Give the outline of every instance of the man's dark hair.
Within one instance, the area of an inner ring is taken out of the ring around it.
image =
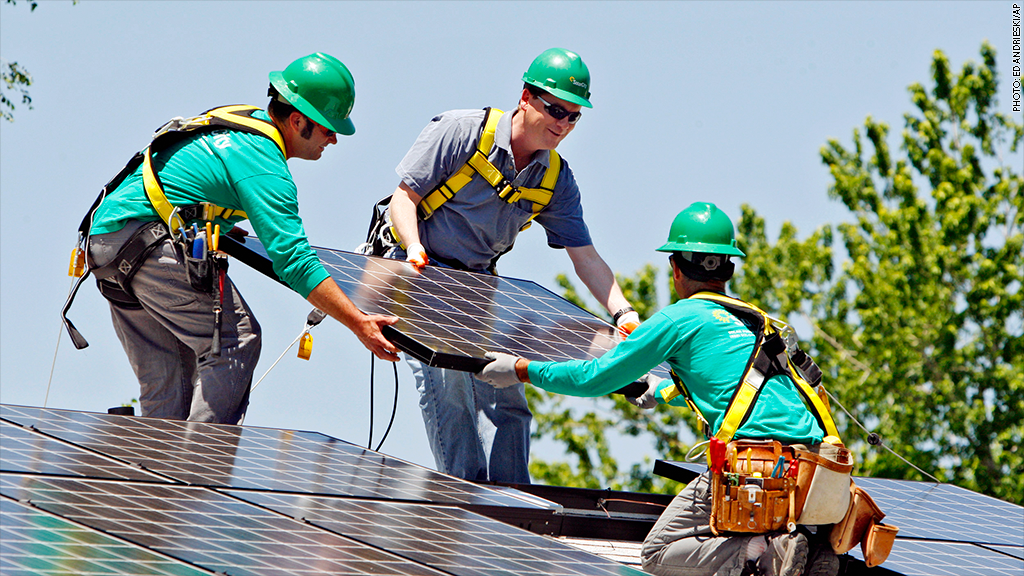
[[[524,83],[524,89],[528,90],[533,97],[543,97],[549,93],[533,85],[528,83]]]
[[[277,90],[271,85],[268,90],[268,95],[271,99],[267,109],[271,117],[282,122],[288,119],[293,112],[299,112],[305,120],[305,124],[300,132],[300,136],[304,139],[308,140],[311,136],[314,128],[314,123],[304,114],[298,111],[295,107],[288,103],[282,98]]]
[[[727,281],[731,279],[735,270],[735,265],[726,255],[697,252],[690,252],[692,261],[685,258],[682,252],[677,251],[670,254],[670,259],[683,274],[692,280],[703,282],[714,280]]]
[[[279,121],[283,121],[290,117],[291,113],[298,111],[295,107],[283,100],[276,88],[271,85],[268,90],[268,95],[271,99],[268,105],[267,110],[271,117]]]

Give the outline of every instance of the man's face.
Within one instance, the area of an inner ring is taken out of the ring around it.
[[[327,129],[302,115],[297,125],[301,126],[298,133],[298,137],[293,140],[295,147],[292,156],[297,158],[318,161],[327,145],[338,143],[336,133]]]
[[[520,109],[524,115],[524,134],[533,147],[540,150],[555,150],[559,144],[576,126],[569,121],[572,115],[559,119],[554,118],[546,109],[549,103],[553,108],[559,107],[570,113],[578,113],[581,109],[580,105],[571,103],[546,93],[539,97],[532,95],[529,91],[524,89],[521,98]]]

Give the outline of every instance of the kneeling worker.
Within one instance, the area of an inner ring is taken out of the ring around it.
[[[319,160],[326,146],[337,143],[336,134],[353,135],[355,127],[349,117],[354,101],[354,82],[348,69],[333,56],[317,53],[294,61],[283,71],[270,73],[270,103],[265,111],[253,106],[218,107],[194,119],[174,119],[156,134],[151,145],[138,155],[105,187],[80,229],[87,248],[89,266],[110,306],[114,327],[139,381],[142,416],[233,424],[242,421],[260,348],[260,328],[247,304],[224,272],[226,260],[211,255],[218,244],[220,230],[247,218],[268,252],[277,276],[313,305],[344,324],[379,358],[397,361],[397,348],[382,335],[381,327],[394,323],[398,318],[361,313],[342,292],[311,249],[298,212],[297,189],[285,160],[292,158]],[[88,345],[69,323],[68,327],[77,347]]]
[[[498,388],[527,382],[552,392],[591,398],[608,394],[639,378],[649,384],[646,393],[631,401],[642,408],[652,408],[661,402],[682,405],[687,397],[718,438],[729,425],[730,403],[760,340],[750,327],[720,302],[750,306],[725,295],[725,284],[735,271],[730,256],[745,256],[736,246],[733,224],[713,203],[696,203],[681,212],[673,222],[667,243],[657,250],[671,253],[672,280],[681,299],[645,321],[625,340],[599,358],[590,361],[534,362],[501,353],[487,353],[493,360],[477,376]],[[838,559],[828,545],[811,548],[804,532],[715,536],[710,529],[711,500],[709,472],[692,481],[665,510],[646,539],[642,551],[644,570],[658,575],[767,574],[772,576],[833,575],[838,571]],[[733,431],[736,439],[771,439],[787,444],[817,445],[835,429],[826,408],[822,418],[805,406],[795,381],[787,374],[776,374],[764,380],[747,419]],[[644,374],[664,362],[670,365],[679,383]]]

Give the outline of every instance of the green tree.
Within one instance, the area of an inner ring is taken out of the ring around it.
[[[32,109],[32,100],[27,88],[32,85],[33,79],[27,69],[15,62],[9,62],[3,59],[0,63],[0,73],[3,83],[0,87],[0,117],[13,123],[13,113],[16,107],[13,100],[18,100],[29,109]],[[33,0],[29,2],[30,11],[34,11],[39,4]],[[5,0],[7,4],[16,5],[16,0]]]
[[[825,384],[850,414],[834,409],[845,441],[859,454],[858,474],[898,478],[922,478],[892,451],[940,479],[1007,500],[1024,504],[1024,457],[1020,445],[1024,431],[1024,226],[1023,178],[1006,156],[1019,158],[1023,127],[996,109],[997,80],[994,49],[986,43],[981,48],[982,63],[967,62],[955,76],[941,50],[933,53],[931,89],[916,83],[909,88],[914,111],[905,115],[899,155],[889,149],[887,125],[868,117],[862,130],[854,129],[851,148],[831,139],[820,153],[834,180],[827,194],[851,210],[852,222],[823,226],[801,242],[793,225],[784,222],[776,243],[768,242],[764,222],[750,206],[744,206],[737,227],[741,245],[747,256],[730,289],[785,321],[808,328],[803,344],[825,372]],[[577,480],[598,471],[609,484],[634,489],[652,485],[651,476],[638,469],[623,475],[608,454],[603,429],[587,435],[583,430],[604,425],[626,434],[650,434],[660,455],[676,460],[684,447],[677,438],[690,436],[695,428],[691,417],[664,406],[643,415],[622,400],[598,400],[605,414],[599,419],[561,414],[538,414],[541,434],[563,425],[577,426],[570,453],[590,468],[539,463],[541,481]],[[891,451],[870,447],[853,418],[881,436]],[[646,268],[636,279],[619,279],[631,287],[644,285]],[[832,251],[837,229],[845,252]],[[568,295],[578,297],[566,278],[559,278]],[[629,294],[649,304],[657,299],[638,292]],[[654,489],[671,488],[653,481]]]

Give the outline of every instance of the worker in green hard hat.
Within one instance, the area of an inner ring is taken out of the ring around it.
[[[519,233],[534,221],[545,229],[549,246],[565,249],[582,281],[625,333],[633,329],[640,320],[624,297],[610,269],[597,252],[583,218],[580,194],[572,171],[555,150],[581,120],[583,108],[591,108],[590,72],[578,53],[553,47],[535,58],[522,77],[524,84],[513,111],[505,113],[496,109],[447,111],[432,118],[395,171],[401,180],[393,195],[381,203],[363,252],[406,260],[418,268],[433,265],[494,274],[498,257],[511,249]],[[528,463],[531,415],[522,386],[500,392],[475,380],[470,373],[431,367],[409,357],[416,379],[427,436],[439,471],[465,479],[529,483]]]
[[[804,376],[773,362],[760,363],[764,325],[756,322],[765,315],[753,306],[725,295],[725,285],[735,272],[732,258],[745,256],[737,246],[732,221],[714,204],[698,201],[679,213],[672,223],[667,242],[656,250],[670,253],[673,284],[681,300],[657,312],[615,348],[591,361],[538,362],[495,351],[487,354],[492,360],[476,377],[498,388],[518,386],[525,382],[555,393],[586,397],[607,395],[636,380],[646,385],[646,391],[630,400],[640,408],[653,408],[661,403],[691,407],[705,424],[705,433],[716,440],[769,439],[815,451],[838,450],[833,444],[823,442],[827,435],[838,434],[827,408],[809,408],[798,382]],[[804,531],[715,536],[710,527],[711,497],[709,472],[695,478],[665,510],[645,540],[641,555],[645,571],[661,575],[766,574],[776,576],[832,576],[838,572],[838,559],[828,544]],[[748,366],[760,367],[759,393],[738,411],[732,411],[737,390],[749,378]],[[666,361],[672,370],[672,379],[662,379],[648,373]],[[841,520],[846,510],[846,502],[837,502],[834,521]]]
[[[253,372],[261,349],[260,326],[225,271],[225,259],[216,255],[221,230],[230,231],[235,223],[247,219],[261,241],[280,279],[312,304],[347,326],[378,357],[396,362],[396,347],[381,334],[382,327],[394,323],[398,318],[360,313],[335,283],[311,248],[298,213],[297,190],[286,162],[290,158],[318,160],[327,146],[338,142],[336,134],[352,135],[355,129],[350,117],[355,97],[353,77],[343,63],[328,54],[314,53],[270,74],[269,104],[265,110],[252,106],[218,107],[192,119],[176,118],[159,130],[148,147],[137,155],[106,186],[81,225],[82,248],[87,251],[89,268],[109,302],[114,327],[140,383],[140,403],[143,416],[232,424],[240,423],[246,410]],[[68,321],[68,326],[77,347],[88,345]]]

